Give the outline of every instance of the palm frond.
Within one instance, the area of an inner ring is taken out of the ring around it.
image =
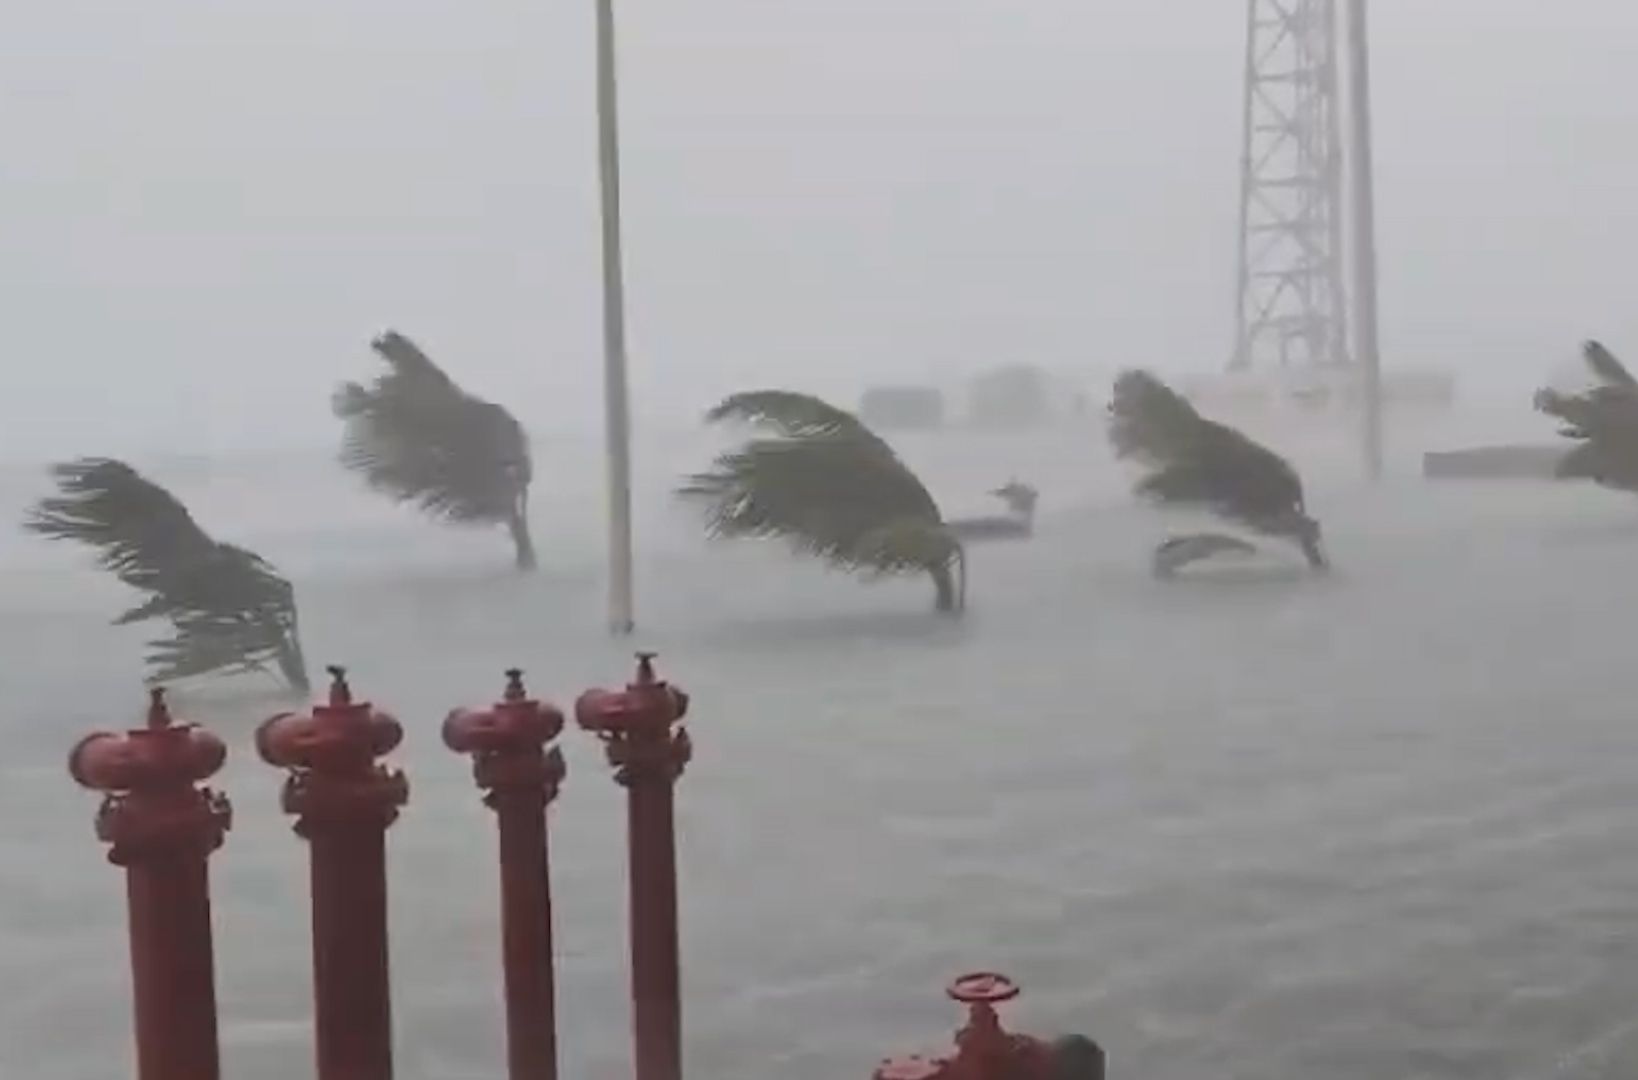
[[[25,529],[52,539],[74,540],[97,549],[99,565],[127,585],[141,589],[153,588],[158,576],[174,566],[207,557],[215,545],[178,500],[163,488],[146,480],[124,462],[103,458],[84,458],[52,466],[51,474],[62,494],[42,499],[25,520]]]
[[[1638,382],[1606,348],[1594,340],[1583,345],[1583,358],[1599,383],[1591,388],[1575,394],[1544,388],[1535,393],[1534,404],[1537,410],[1561,422],[1560,434],[1578,442],[1560,461],[1555,473],[1562,479],[1585,479],[1612,488],[1638,491]]]
[[[1132,458],[1150,464],[1173,460],[1198,440],[1203,419],[1188,401],[1145,370],[1129,370],[1121,373],[1115,380],[1110,408],[1109,434],[1118,459]]]
[[[787,438],[796,439],[847,434],[869,441],[881,442],[857,417],[812,395],[774,389],[734,393],[707,413],[707,423],[734,421],[771,427]]]
[[[1638,383],[1619,360],[1599,342],[1595,340],[1589,340],[1583,344],[1583,355],[1590,368],[1607,385],[1620,387],[1628,390],[1638,390]]]
[[[147,659],[153,682],[167,682],[225,671],[232,673],[277,671],[298,690],[306,693],[305,672],[296,678],[289,668],[289,646],[284,634],[269,634],[269,622],[255,614],[233,616],[189,610],[172,616],[173,635],[149,641]]]
[[[307,680],[297,635],[293,587],[269,563],[246,549],[213,540],[171,493],[117,460],[87,457],[52,468],[61,494],[42,499],[24,521],[25,529],[51,539],[76,541],[96,550],[99,565],[148,597],[115,619],[116,626],[163,618],[172,625],[174,636],[150,644],[149,664],[156,679],[275,664],[291,686],[306,692]]]
[[[1137,493],[1163,505],[1194,505],[1260,533],[1296,539],[1316,567],[1324,562],[1318,550],[1318,524],[1306,514],[1301,478],[1285,459],[1231,427],[1202,417],[1194,407],[1155,376],[1143,370],[1128,370],[1116,379],[1109,411],[1109,435],[1118,458],[1136,459],[1151,469],[1136,485]]]
[[[390,330],[371,343],[390,368],[368,386],[354,382],[344,383],[332,397],[333,412],[345,423],[341,461],[345,467],[360,474],[368,486],[400,502],[415,503],[424,513],[451,523],[467,525],[507,525],[512,531],[520,567],[534,565],[527,533],[527,492],[533,476],[529,440],[521,425],[504,407],[466,393],[407,337]]]
[[[960,561],[960,546],[946,528],[934,498],[884,441],[850,414],[812,396],[783,391],[760,391],[730,396],[707,415],[710,421],[738,420],[773,429],[773,437],[755,437],[716,458],[710,470],[690,476],[677,493],[703,505],[708,533],[716,537],[782,538],[800,553],[819,557],[838,567],[874,576],[923,572],[932,574],[939,585],[941,605],[955,602],[949,574]]]

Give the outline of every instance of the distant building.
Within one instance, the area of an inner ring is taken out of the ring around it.
[[[1495,445],[1454,450],[1425,452],[1423,458],[1423,476],[1433,479],[1467,479],[1552,480],[1560,463],[1568,452],[1566,444],[1546,444],[1542,445]]]
[[[921,386],[877,386],[867,388],[860,399],[859,416],[868,426],[885,430],[896,429],[938,429],[944,424],[944,401],[942,393],[937,388]]]
[[[969,381],[969,421],[975,426],[995,428],[1024,428],[1038,426],[1048,421],[1053,413],[1052,400],[1054,396],[1047,374],[1040,368],[1026,364],[1015,364],[992,369]]]

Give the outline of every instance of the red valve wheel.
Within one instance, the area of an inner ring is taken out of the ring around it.
[[[976,972],[963,975],[955,979],[947,989],[947,993],[952,999],[965,1004],[992,1004],[1007,1001],[1017,997],[1020,992],[1019,986],[1006,976],[991,972]]]

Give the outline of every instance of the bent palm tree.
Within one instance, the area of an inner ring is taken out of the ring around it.
[[[1586,479],[1605,487],[1638,492],[1638,382],[1602,344],[1590,340],[1583,345],[1583,356],[1599,384],[1581,393],[1568,394],[1545,388],[1534,395],[1534,408],[1562,422],[1560,433],[1578,442],[1559,460],[1554,473],[1560,479]]]
[[[413,502],[430,515],[458,525],[506,525],[514,544],[517,568],[532,569],[537,565],[527,515],[528,489],[533,475],[527,433],[505,408],[465,393],[407,337],[389,330],[372,341],[372,347],[392,368],[368,387],[352,381],[342,385],[332,399],[333,412],[346,423],[341,461],[345,467],[361,474],[368,486],[401,502]]]
[[[23,525],[27,530],[54,539],[75,540],[97,549],[99,564],[122,582],[149,594],[147,599],[113,620],[119,626],[160,617],[170,621],[173,636],[150,641],[147,659],[154,681],[167,681],[220,671],[262,671],[274,666],[292,688],[305,694],[309,685],[299,641],[293,587],[270,564],[246,549],[212,540],[173,495],[120,461],[85,457],[52,468],[62,494],[40,500]]]
[[[1137,459],[1153,470],[1136,485],[1137,494],[1168,505],[1194,505],[1262,534],[1297,542],[1312,569],[1323,569],[1327,565],[1320,542],[1320,524],[1306,513],[1300,477],[1284,459],[1232,428],[1202,417],[1188,402],[1147,371],[1133,370],[1122,373],[1114,383],[1109,432],[1118,459]],[[1169,540],[1156,550],[1156,574],[1166,576],[1185,563],[1222,550],[1245,550],[1249,545],[1232,537],[1206,534]]]
[[[717,537],[783,537],[798,551],[823,558],[836,567],[875,576],[926,572],[934,581],[938,611],[956,611],[965,605],[964,550],[948,529],[932,496],[888,445],[851,414],[809,395],[768,389],[732,395],[706,414],[708,422],[740,421],[772,429],[774,436],[753,438],[716,458],[710,471],[692,475],[678,493],[684,498],[704,502],[708,532]]]

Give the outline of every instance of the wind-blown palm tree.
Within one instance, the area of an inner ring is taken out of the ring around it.
[[[399,502],[412,502],[429,515],[458,525],[505,525],[514,544],[517,568],[534,569],[536,558],[528,523],[528,491],[533,473],[527,434],[505,407],[468,395],[407,337],[389,330],[372,341],[372,347],[391,367],[368,387],[355,382],[343,383],[332,399],[334,413],[345,422],[342,464],[363,476],[367,485]]]
[[[1599,384],[1580,393],[1566,394],[1544,387],[1533,397],[1536,409],[1562,422],[1560,433],[1578,442],[1559,461],[1555,471],[1558,478],[1590,480],[1604,487],[1638,492],[1638,383],[1614,355],[1595,340],[1583,344],[1583,357]]]
[[[810,395],[778,390],[762,390],[731,395],[707,414],[708,422],[740,421],[770,429],[772,437],[755,437],[716,458],[711,470],[691,476],[678,492],[682,497],[704,503],[708,532],[717,537],[782,537],[799,552],[819,556],[835,566],[873,577],[924,572],[933,578],[938,611],[955,611],[964,606],[965,570],[963,546],[948,532],[935,500],[891,448],[853,415]]]
[[[1138,460],[1152,469],[1136,486],[1137,494],[1166,505],[1194,505],[1260,534],[1284,538],[1298,544],[1311,567],[1322,570],[1327,565],[1320,542],[1320,524],[1306,513],[1300,477],[1284,459],[1232,428],[1201,416],[1188,402],[1147,371],[1130,370],[1116,378],[1111,404],[1109,434],[1118,458]],[[1221,550],[1253,550],[1245,541],[1218,533],[1168,539],[1155,552],[1155,572],[1164,577],[1182,565]]]
[[[171,623],[173,636],[150,641],[147,659],[153,681],[166,681],[225,671],[266,671],[274,668],[292,688],[304,694],[310,689],[300,644],[292,585],[267,562],[246,549],[211,539],[172,494],[116,459],[82,458],[51,469],[62,494],[40,500],[23,524],[26,530],[54,539],[77,541],[97,549],[99,566],[149,597],[114,620],[120,626],[162,617]]]

